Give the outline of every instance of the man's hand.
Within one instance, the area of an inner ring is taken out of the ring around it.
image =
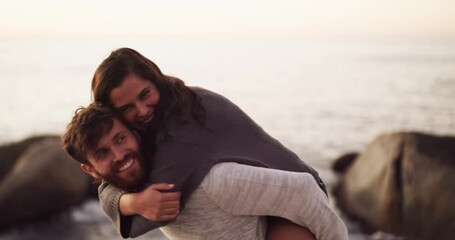
[[[175,219],[179,212],[180,204],[180,192],[159,192],[162,191],[168,191],[175,187],[171,184],[162,183],[151,185],[139,193],[130,193],[122,195],[120,199],[119,209],[121,214],[125,216],[137,214],[141,215],[145,218],[154,221],[166,221]]]

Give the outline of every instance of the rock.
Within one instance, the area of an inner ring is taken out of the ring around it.
[[[335,161],[334,168],[340,175],[339,182],[333,191],[338,207],[348,216],[359,221],[366,231],[372,231],[379,230],[404,236],[408,239],[453,239],[455,232],[455,137],[433,135],[411,132],[402,132],[382,135],[367,146],[365,150],[358,155],[352,153],[342,156]]]
[[[19,142],[16,142],[0,146],[0,180],[11,170],[21,154],[31,145],[44,139],[51,137],[57,137],[55,136],[34,136]]]
[[[30,138],[18,143],[6,145],[0,148],[0,165],[1,169],[0,196],[0,228],[4,228],[11,225],[45,217],[62,211],[72,206],[79,204],[88,197],[91,188],[90,177],[81,171],[78,163],[74,160],[70,159],[62,149],[60,143],[60,137],[56,136],[45,136]]]

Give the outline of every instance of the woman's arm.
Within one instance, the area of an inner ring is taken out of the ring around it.
[[[166,225],[166,221],[174,219],[177,215],[180,204],[180,192],[173,192],[163,193],[159,191],[172,189],[174,186],[167,184],[155,184],[148,187],[143,191],[138,193],[129,193],[104,182],[99,186],[99,195],[102,208],[107,215],[111,220],[118,232],[124,237],[136,237],[161,226]],[[141,216],[142,213],[146,216]]]
[[[120,197],[119,204],[119,211],[122,216],[128,216],[137,214],[141,215],[147,219],[153,221],[168,221],[174,219],[179,212],[180,200],[180,192],[160,192],[163,191],[169,191],[175,187],[171,184],[162,183],[158,184],[152,184],[141,192],[135,193],[125,193]]]

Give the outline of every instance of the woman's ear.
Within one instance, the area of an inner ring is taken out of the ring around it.
[[[96,179],[99,179],[100,178],[94,168],[89,165],[85,164],[82,164],[80,165],[82,170],[90,175]]]

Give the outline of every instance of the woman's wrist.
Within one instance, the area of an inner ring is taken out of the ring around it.
[[[138,205],[135,202],[137,199],[136,193],[125,193],[120,197],[119,204],[119,211],[122,216],[127,216],[134,215],[138,214],[137,209],[134,207]]]

